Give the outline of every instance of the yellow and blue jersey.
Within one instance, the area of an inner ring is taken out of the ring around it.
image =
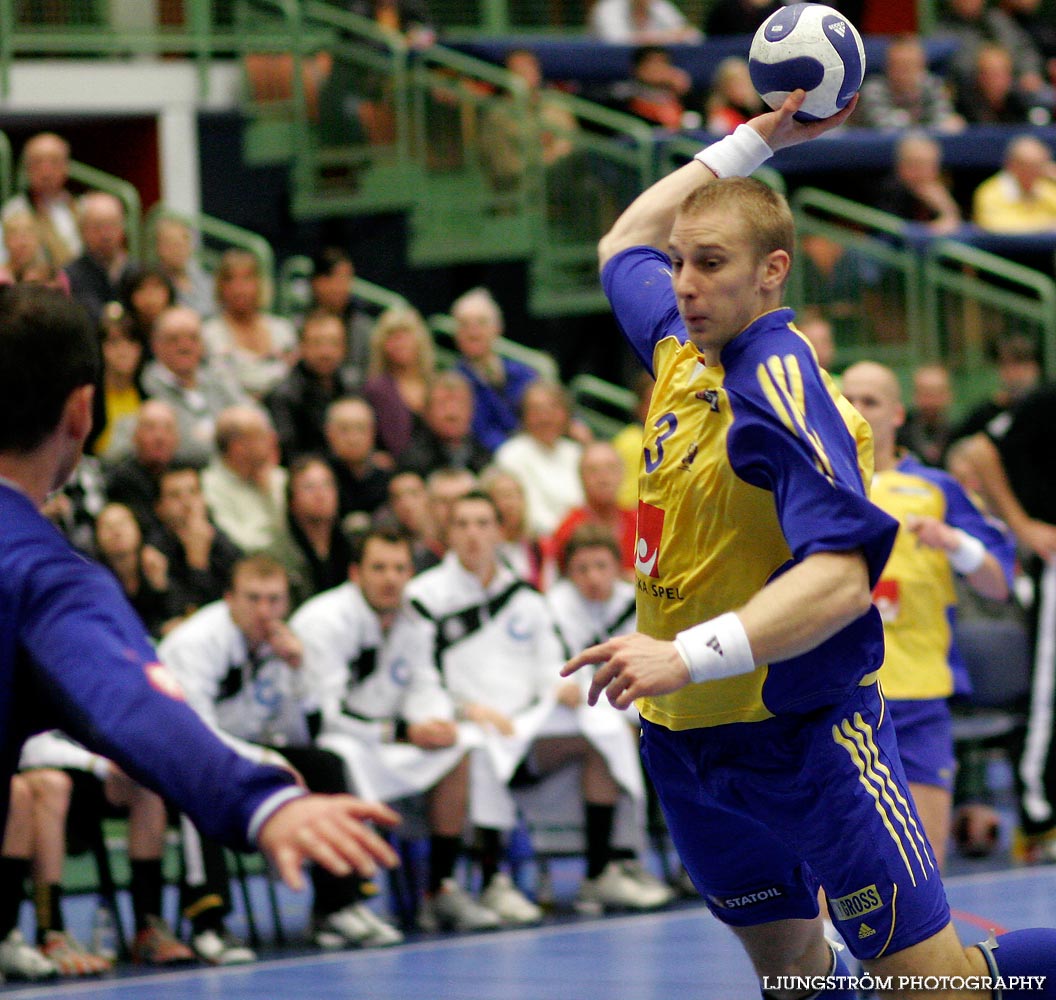
[[[954,692],[965,693],[966,675],[953,639],[957,598],[947,552],[923,545],[912,532],[902,527],[873,596],[884,622],[886,653],[881,677],[885,693],[890,699],[917,700],[950,697]],[[977,538],[1000,563],[1011,586],[1015,555],[1013,541],[983,515],[959,484],[945,472],[924,465],[912,455],[906,455],[892,468],[874,476],[871,493],[873,501],[903,524],[910,515],[934,517]]]
[[[646,424],[640,478],[636,571],[639,630],[659,639],[671,639],[680,631],[744,604],[772,579],[816,552],[861,550],[868,564],[871,587],[879,578],[898,528],[894,521],[868,501],[865,485],[873,472],[870,428],[818,367],[811,345],[792,327],[792,310],[779,309],[758,318],[721,350],[720,364],[709,368],[688,338],[677,310],[667,256],[643,246],[616,255],[603,270],[603,285],[630,346],[657,379]],[[843,701],[883,660],[883,627],[875,608],[809,652],[782,662],[760,665],[750,674],[686,687],[672,694],[640,700],[638,707],[644,718],[673,730],[760,721],[780,714],[806,712]]]

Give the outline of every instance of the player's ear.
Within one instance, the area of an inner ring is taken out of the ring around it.
[[[67,399],[63,412],[63,423],[71,437],[83,442],[91,432],[93,421],[93,403],[95,388],[93,384],[86,384],[73,390]]]
[[[777,249],[767,254],[762,263],[762,273],[761,278],[764,291],[780,291],[787,280],[791,264],[791,257],[785,249]]]

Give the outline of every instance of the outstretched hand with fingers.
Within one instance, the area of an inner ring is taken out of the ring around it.
[[[591,682],[588,698],[589,705],[596,705],[603,691],[613,707],[626,710],[638,697],[671,693],[690,683],[689,670],[673,643],[655,639],[638,632],[611,639],[583,651],[568,661],[562,669],[562,676],[568,676],[587,664],[599,664]]]
[[[304,885],[302,866],[307,861],[316,862],[336,875],[343,876],[355,872],[367,878],[373,877],[379,865],[390,869],[398,864],[398,857],[389,844],[367,824],[373,823],[385,827],[394,827],[399,821],[399,815],[385,805],[364,801],[352,795],[309,795],[294,799],[282,806],[265,821],[258,838],[258,845],[272,863],[283,881],[297,891]]]

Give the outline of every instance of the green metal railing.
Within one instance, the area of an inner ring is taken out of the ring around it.
[[[939,355],[950,364],[967,369],[976,369],[984,364],[989,347],[1004,335],[1025,333],[1034,337],[1040,346],[1046,378],[1056,378],[1056,282],[1045,274],[974,247],[951,240],[939,240],[928,246],[923,265],[924,312],[933,327],[929,338],[938,345]]]
[[[994,342],[1007,333],[1027,332],[1039,339],[1048,375],[1056,374],[1056,283],[1047,275],[953,239],[935,240],[921,247],[907,244],[904,220],[855,202],[810,188],[802,188],[792,196],[800,248],[790,281],[789,302],[798,308],[810,303],[822,306],[836,325],[841,359],[845,364],[865,355],[901,367],[939,359],[967,372],[980,366]],[[815,251],[814,260],[835,248],[836,266],[827,277],[816,274],[808,243],[815,236],[830,244]],[[835,268],[842,269],[840,278],[834,278]]]
[[[276,309],[282,315],[290,317],[305,313],[311,301],[310,279],[312,275],[312,260],[305,255],[295,255],[286,259],[279,268],[276,291]],[[370,313],[377,315],[386,309],[408,306],[407,300],[401,295],[356,275],[353,281],[352,291],[354,296],[369,307]]]

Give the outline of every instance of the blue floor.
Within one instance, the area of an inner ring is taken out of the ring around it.
[[[756,996],[751,968],[731,936],[699,902],[684,902],[663,913],[587,920],[559,916],[540,928],[461,937],[422,937],[386,951],[341,952],[322,955],[288,947],[278,958],[270,951],[255,965],[224,970],[195,968],[165,973],[123,971],[100,981],[63,983],[42,987],[8,986],[0,991],[20,1000],[38,997],[113,997],[248,1000],[310,998],[314,1000],[640,1000],[664,1000],[683,995],[720,1000],[742,1000]],[[949,899],[963,940],[979,940],[991,926],[998,930],[1056,924],[1056,867],[987,871],[951,876],[947,881]]]

